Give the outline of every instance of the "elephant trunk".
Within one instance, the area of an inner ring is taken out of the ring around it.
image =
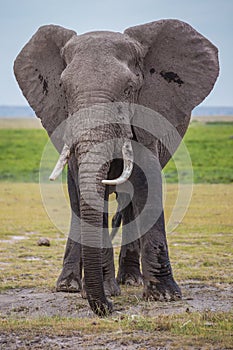
[[[108,160],[112,152],[111,147],[101,152],[101,147],[91,147],[90,142],[79,142],[76,150],[79,166],[80,205],[81,223],[81,238],[85,285],[88,301],[93,311],[100,316],[104,316],[111,312],[112,308],[111,304],[107,299],[105,295],[103,283],[102,258],[103,240],[103,214],[104,208],[105,186],[102,182],[103,179],[107,179],[110,163]]]
[[[51,174],[51,180],[59,173],[69,157],[69,149],[75,152],[78,168],[80,199],[81,239],[85,287],[88,300],[92,309],[97,315],[102,316],[106,315],[111,312],[112,306],[105,296],[103,278],[102,254],[103,244],[103,224],[104,202],[106,187],[105,185],[120,184],[126,181],[132,172],[133,164],[132,146],[129,140],[132,137],[130,124],[125,116],[126,123],[122,123],[123,115],[114,110],[110,110],[103,106],[95,106],[95,107],[81,110],[71,116],[68,121],[66,133],[64,138],[65,144],[63,151],[54,172]],[[108,182],[108,175],[110,167],[110,162],[115,158],[119,158],[122,149],[124,164],[123,175],[116,179],[114,183]]]

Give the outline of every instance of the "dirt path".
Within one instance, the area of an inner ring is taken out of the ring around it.
[[[114,301],[115,310],[112,317],[116,317],[127,314],[132,317],[137,315],[153,317],[158,315],[175,314],[186,312],[202,312],[208,310],[214,312],[229,311],[233,306],[233,294],[231,286],[227,284],[221,284],[209,285],[195,281],[189,281],[181,285],[183,293],[183,300],[179,302],[144,302],[141,298],[141,288],[135,290],[135,298],[136,302],[129,305],[125,303],[122,307],[122,299],[115,298]],[[48,290],[24,289],[14,289],[0,294],[0,308],[1,318],[25,319],[29,320],[45,316],[50,317],[54,316],[74,318],[94,318],[95,317],[88,307],[86,300],[83,300],[79,294],[58,293]],[[152,340],[150,334],[143,332],[143,338],[141,333],[131,335],[123,334],[116,334],[113,342],[112,338],[105,334],[92,336],[82,334],[76,331],[72,333],[72,337],[68,336],[64,336],[36,334],[31,335],[27,332],[23,333],[0,334],[0,349],[63,349],[125,349],[129,350],[134,349],[171,349],[170,345],[163,346],[158,344],[151,344]],[[137,336],[145,342],[134,343]],[[123,296],[127,290],[123,290]],[[157,339],[161,339],[161,333]]]
[[[65,293],[31,289],[15,289],[0,294],[0,309],[1,317],[26,318],[50,317],[55,316],[63,317],[80,318],[86,317],[91,318],[95,315],[91,312],[86,300],[82,299],[80,294],[72,293]],[[124,307],[117,302],[117,297],[114,301],[114,315],[127,313],[127,315],[141,315],[153,317],[162,314],[176,314],[185,312],[188,308],[190,312],[199,312],[207,310],[215,312],[228,311],[233,307],[233,294],[232,287],[227,284],[220,284],[212,286],[195,282],[181,284],[183,295],[182,301],[174,302],[144,302],[141,298],[141,290],[135,288],[135,295],[136,305],[124,305]]]

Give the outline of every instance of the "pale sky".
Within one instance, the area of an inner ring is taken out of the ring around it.
[[[35,0],[0,0],[0,105],[28,105],[20,90],[13,75],[13,62],[20,50],[41,25],[48,24],[57,24],[74,30],[79,34],[94,30],[109,30],[122,32],[128,27],[165,18],[175,18],[187,22],[214,43],[219,48],[220,66],[220,75],[214,89],[202,104],[204,106],[233,106],[233,91],[232,87],[233,77],[233,71],[232,67],[233,59],[233,0],[114,0]]]

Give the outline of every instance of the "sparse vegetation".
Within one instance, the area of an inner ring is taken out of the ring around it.
[[[43,330],[43,336],[74,336],[78,334],[84,341],[91,337],[93,346],[98,340],[98,335],[101,335],[107,343],[114,341],[115,345],[133,340],[136,345],[142,343],[146,338],[148,346],[155,346],[164,343],[170,343],[173,349],[187,349],[187,346],[202,346],[204,343],[206,347],[213,349],[230,349],[232,345],[231,332],[233,324],[232,322],[233,318],[231,313],[219,313],[205,312],[202,314],[198,313],[162,316],[150,318],[139,316],[132,316],[116,317],[102,320],[98,319],[72,319],[53,317],[49,318],[45,317],[32,320],[4,320],[2,329],[6,332],[19,332],[19,334],[26,334],[28,338],[33,340],[38,334],[38,330]]]

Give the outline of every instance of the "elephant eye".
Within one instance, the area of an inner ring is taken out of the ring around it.
[[[152,69],[151,67],[150,72],[151,75],[155,73],[155,69],[153,67]]]

